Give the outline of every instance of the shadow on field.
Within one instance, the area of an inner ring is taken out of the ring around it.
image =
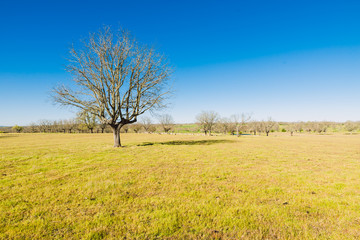
[[[159,142],[145,142],[141,144],[136,145],[138,146],[142,146],[159,145],[210,145],[220,143],[227,143],[236,142],[232,140],[188,140],[180,141],[180,140],[178,141]]]
[[[0,135],[0,139],[6,138],[17,137],[19,136],[13,135]]]

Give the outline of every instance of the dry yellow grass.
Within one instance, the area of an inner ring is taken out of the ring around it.
[[[265,136],[218,136],[210,137],[181,135],[123,134],[122,139],[126,147],[118,149],[112,148],[112,136],[108,134],[15,134],[0,136],[0,239],[156,239],[360,239],[360,136],[329,135]]]

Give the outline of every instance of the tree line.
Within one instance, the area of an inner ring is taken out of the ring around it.
[[[299,133],[303,132],[312,133],[325,133],[330,129],[332,132],[339,131],[352,133],[360,130],[360,121],[347,121],[343,123],[324,121],[319,122],[315,121],[301,122],[303,121],[295,122],[276,122],[270,117],[266,120],[253,120],[251,114],[236,114],[229,117],[222,117],[217,113],[213,111],[204,111],[196,116],[196,121],[202,131],[206,134],[211,135],[212,132],[226,134],[239,135],[246,133],[255,135],[264,133],[267,137],[272,132],[288,132],[292,136],[295,132]]]
[[[120,130],[124,133],[184,133],[202,133],[206,135],[220,134],[229,135],[235,135],[239,136],[244,134],[263,135],[267,136],[273,132],[285,132],[291,135],[295,133],[315,133],[340,132],[355,133],[360,131],[360,121],[332,122],[328,121],[288,122],[279,122],[275,121],[271,118],[259,121],[252,118],[251,114],[235,114],[229,117],[222,117],[217,113],[213,111],[203,111],[197,115],[195,123],[191,124],[176,124],[172,116],[168,114],[159,115],[154,118],[147,117],[143,117],[136,123],[126,125]],[[1,132],[50,133],[109,133],[113,131],[108,125],[103,123],[90,113],[82,111],[77,114],[76,118],[65,120],[59,120],[55,121],[47,120],[40,120],[27,126],[17,126],[0,128]]]

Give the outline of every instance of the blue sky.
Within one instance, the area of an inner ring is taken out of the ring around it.
[[[170,1],[97,1],[36,1],[2,1],[0,5],[0,125],[25,125],[40,119],[65,119],[74,116],[74,110],[61,108],[53,105],[49,97],[50,89],[60,82],[68,82],[71,77],[64,70],[69,45],[87,37],[89,32],[94,32],[106,25],[128,29],[140,41],[154,46],[168,57],[175,69],[174,77],[176,93],[167,112],[171,113],[177,122],[193,122],[196,115],[203,110],[215,110],[224,117],[243,112],[253,113],[254,118],[261,120],[271,116],[277,121],[318,120],[344,121],[349,120],[360,120],[360,13],[360,3],[356,1]]]

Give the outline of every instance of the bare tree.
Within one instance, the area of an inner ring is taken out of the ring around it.
[[[98,126],[101,130],[101,133],[104,133],[105,129],[107,125],[106,123],[102,122],[100,122]]]
[[[139,133],[142,127],[142,125],[140,124],[134,124],[132,125],[132,129],[135,133]]]
[[[321,133],[325,133],[328,127],[329,127],[328,123],[324,122],[314,122],[313,125],[313,130],[316,132]]]
[[[57,121],[57,131],[60,132],[66,133],[66,128],[64,122],[64,120],[61,120]]]
[[[302,130],[303,132],[304,124],[305,126],[304,122],[297,122],[296,124],[295,122],[295,127],[296,129],[295,130],[300,133],[301,133]]]
[[[288,123],[285,128],[289,133],[290,131],[290,135],[293,136],[293,134],[297,129],[297,123]]]
[[[140,121],[140,122],[142,126],[146,132],[150,132],[150,128],[152,127],[153,123],[150,117],[143,117]]]
[[[126,133],[128,133],[129,129],[129,125],[124,125],[123,127],[123,131]]]
[[[153,133],[157,130],[155,125],[151,125],[148,129],[147,133],[148,132],[149,133]]]
[[[79,112],[77,117],[78,121],[82,124],[88,129],[89,129],[92,134],[93,132],[93,131],[96,126],[96,115],[92,114],[94,113],[89,112],[82,110],[84,111]]]
[[[65,129],[68,130],[68,133],[72,133],[72,129],[73,130],[75,129],[77,124],[75,120],[74,119],[70,119],[68,120],[64,120],[63,123],[65,125]]]
[[[38,125],[37,124],[32,122],[33,123],[30,123],[29,129],[30,127],[30,132],[35,133],[39,131]]]
[[[241,125],[240,120],[240,116],[237,114],[235,114],[230,117],[234,125],[236,131],[236,135],[239,136],[240,127]]]
[[[308,132],[309,133],[316,130],[313,129],[315,129],[314,122],[309,122],[309,121],[305,123],[304,124],[304,130]]]
[[[348,122],[345,122],[344,126],[345,130],[351,133],[357,130],[359,126],[358,125],[356,122],[350,121],[346,121]]]
[[[174,121],[171,115],[167,114],[163,114],[165,115],[160,115],[158,119],[160,124],[163,129],[165,133],[169,133],[169,131],[173,128],[174,124]]]
[[[276,124],[277,123],[270,118],[269,117],[267,121],[261,121],[260,125],[262,130],[262,131],[266,133],[266,137],[267,135],[268,137],[271,130],[275,130]]]
[[[49,132],[51,129],[51,122],[48,120],[46,120],[42,119],[44,120],[40,120],[38,121],[39,131],[42,132]]]
[[[226,133],[231,132],[233,131],[232,129],[234,124],[232,122],[229,118],[221,118],[218,122],[218,126],[219,126],[218,130],[224,134],[228,134]]]
[[[219,114],[213,111],[202,111],[196,118],[197,122],[200,125],[206,136],[207,132],[210,136],[213,127],[218,121],[220,117]]]
[[[246,126],[251,119],[252,115],[251,117],[251,114],[242,113],[240,118],[241,122],[239,123],[241,123],[240,128],[242,131],[246,131],[247,126],[246,128]]]
[[[233,122],[236,129],[236,133],[238,137],[239,135],[240,130],[244,130],[244,129],[246,125],[251,119],[251,114],[243,113],[241,115],[237,114],[232,115],[231,118],[232,122]]]
[[[114,136],[114,147],[121,147],[120,134],[120,130],[124,125],[134,123],[137,121],[138,116],[149,110],[154,110],[166,106],[164,101],[170,92],[169,81],[172,70],[164,57],[151,48],[141,45],[137,42],[125,31],[117,31],[113,34],[107,26],[103,30],[95,34],[91,34],[88,41],[84,42],[83,47],[78,50],[72,47],[70,51],[71,55],[67,69],[74,77],[74,82],[77,87],[75,90],[64,86],[60,86],[54,89],[54,101],[62,105],[76,107],[96,115],[102,122],[107,124],[112,128]]]
[[[252,131],[255,136],[258,132],[261,132],[261,126],[260,122],[256,121],[252,121],[251,123],[250,121],[250,125],[249,128],[251,133]]]

